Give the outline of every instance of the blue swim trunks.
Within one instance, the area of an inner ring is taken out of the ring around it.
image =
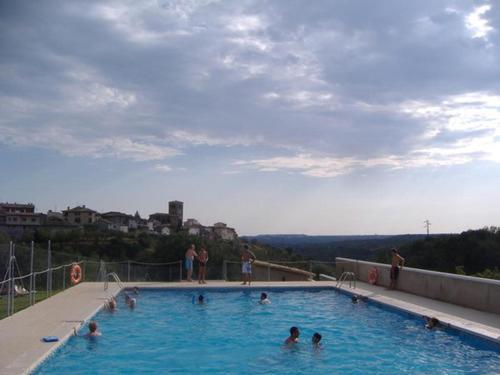
[[[193,260],[191,259],[187,259],[186,257],[185,264],[185,268],[188,270],[193,269]]]
[[[252,269],[251,264],[250,262],[242,262],[242,273],[246,273],[248,274],[252,273]]]

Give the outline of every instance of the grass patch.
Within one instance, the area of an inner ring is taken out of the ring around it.
[[[29,299],[29,295],[25,295],[23,296],[18,296],[13,299],[14,307],[14,313],[18,312],[30,306]],[[7,317],[7,307],[8,303],[7,299],[7,295],[2,295],[0,301],[0,319]],[[35,304],[47,298],[48,297],[46,289],[43,291],[37,291],[35,295]],[[51,296],[57,294],[64,289],[52,290]]]

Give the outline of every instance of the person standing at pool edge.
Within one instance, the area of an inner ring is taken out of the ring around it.
[[[198,255],[199,269],[198,276],[198,280],[199,284],[206,284],[205,278],[206,276],[206,264],[208,260],[208,253],[204,246],[202,246]]]
[[[195,250],[195,245],[191,244],[190,248],[186,251],[185,256],[185,267],[187,271],[187,281],[190,282],[192,281],[193,265],[194,257],[198,257],[198,255]]]
[[[390,282],[389,289],[394,289],[396,288],[396,284],[399,274],[400,268],[402,269],[404,265],[404,258],[400,256],[398,250],[394,247],[391,252],[392,256],[391,263],[390,278]]]
[[[250,285],[251,281],[252,271],[252,264],[256,259],[256,257],[254,253],[250,250],[248,245],[246,244],[245,243],[243,252],[241,256],[242,264],[242,277],[243,281],[242,285],[246,285],[246,284]]]

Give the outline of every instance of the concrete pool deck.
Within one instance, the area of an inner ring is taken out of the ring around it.
[[[107,298],[120,292],[120,289],[116,283],[109,283],[108,291],[104,291],[103,283],[82,283],[77,286],[60,293],[0,321],[0,340],[2,348],[0,354],[0,374],[20,374],[29,373],[39,363],[70,337],[74,327],[93,316],[103,305]],[[391,291],[384,288],[357,281],[357,288],[350,288],[346,283],[341,289],[347,292],[366,296],[374,301],[417,315],[435,316],[443,323],[464,330],[500,343],[500,315],[483,312],[397,291]],[[148,282],[123,283],[125,287],[136,286],[146,288],[198,288],[202,289],[219,288],[250,288],[260,290],[273,287],[305,287],[312,288],[335,287],[336,282],[327,281],[315,282],[255,282],[249,287],[244,287],[238,282],[210,281],[203,286],[195,282],[154,283]],[[42,336],[59,336],[60,341],[55,343],[45,343],[41,341]]]

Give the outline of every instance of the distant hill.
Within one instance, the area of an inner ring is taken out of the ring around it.
[[[412,243],[416,241],[425,239],[426,235],[407,234],[403,235],[356,235],[352,236],[332,235],[324,235],[316,236],[283,234],[281,235],[266,235],[248,236],[242,237],[251,242],[259,243],[290,251],[301,256],[311,259],[327,261],[331,261],[338,256],[369,260],[373,258],[379,251]]]
[[[404,245],[400,248],[401,254],[405,259],[405,265],[412,267],[454,273],[479,276],[489,278],[500,279],[500,228],[493,227],[476,230],[470,230],[454,235],[429,238]],[[375,260],[383,262],[389,262],[389,254],[386,252],[380,252],[374,256]]]

